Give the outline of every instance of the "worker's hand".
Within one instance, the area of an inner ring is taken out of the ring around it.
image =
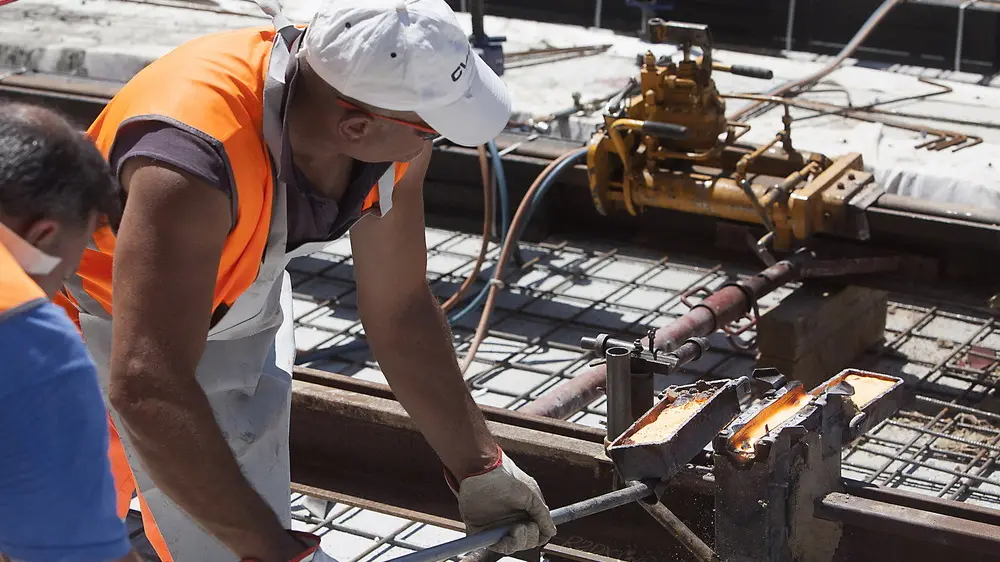
[[[462,480],[456,491],[454,482],[449,479],[449,484],[457,496],[461,514],[469,534],[512,523],[530,516],[530,520],[515,524],[507,536],[489,549],[502,554],[509,554],[534,548],[544,544],[557,532],[540,489],[535,480],[519,469],[513,461],[500,449],[500,457],[496,466],[485,473],[468,477]]]

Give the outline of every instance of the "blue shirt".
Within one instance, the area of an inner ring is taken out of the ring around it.
[[[117,515],[115,489],[108,456],[109,438],[105,405],[99,387],[95,365],[77,330],[64,311],[50,301],[0,320],[0,551],[14,559],[32,562],[102,562],[121,558],[131,550],[124,523]]]

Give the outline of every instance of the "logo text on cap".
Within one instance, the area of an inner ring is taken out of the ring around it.
[[[469,60],[471,49],[467,52],[466,57],[464,61],[458,65],[451,75],[452,82],[457,82],[463,74]]]

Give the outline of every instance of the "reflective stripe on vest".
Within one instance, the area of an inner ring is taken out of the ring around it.
[[[379,193],[380,215],[384,215],[389,212],[392,206],[392,196],[393,188],[396,182],[395,173],[395,168],[389,168],[378,181],[377,188]]]
[[[177,126],[206,140],[227,157],[238,203],[235,224],[226,241],[219,267],[212,307],[215,312],[228,310],[258,279],[267,247],[278,242],[272,219],[277,178],[271,162],[278,162],[273,142],[280,144],[281,123],[273,118],[274,99],[280,100],[284,87],[284,73],[291,56],[282,36],[269,26],[216,33],[189,41],[144,68],[112,99],[88,130],[88,135],[107,158],[111,153],[119,131],[134,119],[157,120]],[[111,276],[115,237],[107,226],[96,232],[82,259],[78,273],[66,286],[73,306],[94,315],[106,317],[112,312]],[[382,217],[391,207],[392,187],[404,174],[408,163],[395,163],[391,183],[385,176],[373,187],[364,201],[363,213],[374,212]],[[163,83],[172,85],[164,91]]]
[[[4,246],[0,244],[0,322],[12,317],[18,313],[42,304],[47,300],[44,292],[21,267],[11,254]]]

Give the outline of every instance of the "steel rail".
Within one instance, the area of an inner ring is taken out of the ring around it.
[[[374,508],[388,506],[401,516],[456,528],[460,519],[454,497],[445,484],[440,462],[407,415],[385,385],[347,381],[341,375],[325,374],[317,378],[342,387],[323,386],[301,380],[302,369],[296,371],[291,422],[292,478],[298,490],[332,500]],[[863,500],[881,508],[868,514],[840,507],[844,496],[827,496],[825,516],[845,525],[839,548],[847,561],[908,560],[915,562],[946,560],[1000,560],[1000,537],[984,532],[1000,524],[1000,512],[943,499],[846,481],[845,491],[852,506]],[[482,407],[492,431],[509,454],[539,483],[550,505],[567,505],[610,492],[614,471],[595,427],[571,433],[566,422]],[[663,560],[692,560],[691,555],[638,505],[627,505],[562,525],[550,546],[632,561]],[[701,468],[685,472],[670,481],[662,499],[682,521],[707,541],[713,537],[714,483]],[[949,525],[929,533],[928,521],[949,521]]]

